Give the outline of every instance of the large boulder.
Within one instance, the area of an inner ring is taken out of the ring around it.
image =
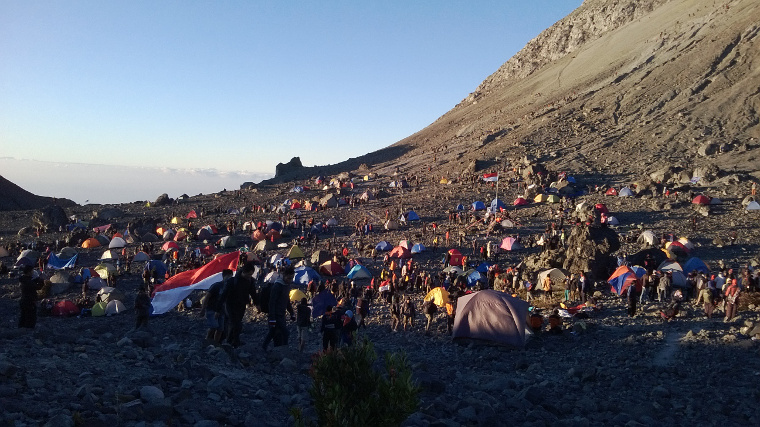
[[[710,163],[707,165],[695,168],[692,174],[694,178],[698,178],[706,182],[710,182],[718,178],[720,171],[719,167],[714,164]]]
[[[68,218],[63,208],[57,205],[50,205],[33,214],[32,221],[33,227],[48,231],[58,230],[58,228],[68,224]]]
[[[655,171],[649,174],[649,177],[655,182],[661,183],[662,182],[666,182],[671,179],[674,175],[675,171],[672,166],[666,166]]]
[[[300,160],[300,157],[294,157],[287,163],[278,163],[276,166],[275,178],[281,177],[289,173],[303,168],[303,166]]]
[[[105,208],[98,210],[93,211],[93,218],[104,220],[110,220],[118,218],[124,216],[124,211],[118,208]]]
[[[155,206],[164,206],[169,205],[173,203],[173,199],[169,198],[168,194],[167,193],[163,193],[155,200],[154,205]]]
[[[567,240],[566,258],[562,267],[571,272],[591,272],[596,279],[605,278],[609,268],[614,261],[612,254],[620,249],[620,241],[616,232],[606,227],[597,227],[577,226],[572,229]]]
[[[709,156],[718,153],[719,149],[719,143],[712,141],[707,141],[699,146],[698,151],[699,156]]]

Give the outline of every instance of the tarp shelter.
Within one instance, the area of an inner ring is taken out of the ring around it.
[[[327,261],[331,259],[331,258],[330,254],[326,251],[322,250],[318,250],[318,251],[313,252],[311,258],[311,263],[315,265],[320,265]]]
[[[709,267],[705,263],[705,262],[700,259],[695,257],[690,257],[683,265],[683,269],[684,273],[688,274],[694,271],[699,271],[709,275],[710,272]]]
[[[145,252],[144,251],[140,251],[135,254],[135,255],[133,259],[133,262],[141,262],[150,260],[150,256]]]
[[[406,259],[413,257],[410,250],[402,246],[397,246],[389,253],[389,257],[395,258]]]
[[[693,198],[691,203],[693,204],[704,205],[708,205],[710,204],[710,200],[707,196],[703,195],[700,194]]]
[[[322,316],[326,311],[326,306],[331,306],[336,307],[338,302],[335,297],[328,289],[324,289],[324,290],[315,296],[314,297],[311,302],[312,304],[312,316],[315,318]]]
[[[370,271],[363,265],[357,264],[351,269],[347,275],[348,279],[371,279],[372,275]]]
[[[420,219],[419,215],[415,212],[411,210],[407,213],[407,218],[406,216],[407,221],[416,221],[420,220]]]
[[[630,286],[635,286],[640,292],[641,288],[641,284],[635,272],[627,266],[624,265],[617,268],[613,273],[608,280],[608,282],[611,286],[611,291],[621,296]]]
[[[427,249],[426,248],[423,244],[419,243],[413,245],[410,252],[413,254],[417,254],[425,251]]]
[[[520,348],[525,346],[526,326],[529,304],[508,294],[491,290],[484,290],[460,297],[457,301],[457,306],[452,336],[453,340],[464,339],[470,339],[486,341],[502,345]]]
[[[64,259],[60,258],[54,254],[51,254],[48,259],[47,268],[57,269],[72,268],[76,265],[78,255],[75,254],[72,258]]]
[[[307,297],[301,290],[297,289],[291,289],[289,293],[289,298],[291,302],[299,302],[304,298],[308,299]]]
[[[298,245],[293,245],[290,249],[287,254],[287,257],[294,260],[297,259],[305,258],[305,254],[304,253]]]
[[[108,302],[105,309],[105,315],[110,316],[117,315],[127,310],[123,303],[119,300],[113,300]]]
[[[441,287],[437,287],[430,290],[425,297],[423,301],[433,301],[433,303],[440,307],[444,307],[449,301],[449,293],[445,288]]]
[[[513,206],[521,206],[528,205],[529,203],[526,199],[522,197],[517,197],[513,202]]]
[[[456,266],[462,266],[463,257],[461,253],[461,252],[456,249],[451,249],[447,252],[450,256],[449,265]]]
[[[628,187],[624,187],[619,191],[618,196],[621,197],[633,197],[634,195],[633,191]]]
[[[80,310],[75,303],[69,300],[63,300],[65,301],[60,301],[54,304],[50,313],[54,316],[64,317],[68,317],[73,316],[79,314]]]
[[[485,210],[486,208],[485,204],[481,201],[476,201],[471,204],[471,209],[475,211]]]
[[[334,261],[330,260],[323,263],[319,266],[319,273],[329,276],[338,276],[344,274],[344,271],[340,264]]]
[[[312,267],[302,266],[295,268],[294,282],[303,285],[307,285],[311,280],[317,281],[321,280],[321,276]]]
[[[385,241],[379,241],[375,247],[376,250],[381,251],[389,251],[393,249],[393,247],[389,242]]]
[[[515,238],[511,237],[507,237],[502,240],[502,241],[499,247],[505,250],[510,251],[523,248],[522,247],[518,242],[517,242]]]
[[[616,196],[618,195],[618,191],[613,187],[610,187],[605,193],[605,195],[610,196]]]
[[[119,237],[114,237],[110,242],[108,246],[110,250],[111,249],[118,249],[126,247],[126,242],[123,238]]]
[[[93,238],[87,238],[82,244],[82,248],[88,248],[86,249],[92,248],[96,248],[102,246],[100,242],[97,239]]]
[[[173,250],[171,249],[177,250],[179,249],[179,245],[175,242],[173,241],[168,241],[170,242],[165,242],[162,246],[162,250],[166,251]]]
[[[540,287],[545,277],[548,276],[550,277],[553,283],[558,284],[562,282],[565,278],[570,276],[570,274],[567,270],[559,268],[553,268],[551,269],[545,270],[539,273],[537,281],[539,287]]]

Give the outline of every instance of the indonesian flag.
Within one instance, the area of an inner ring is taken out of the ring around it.
[[[237,268],[241,252],[237,251],[231,253],[219,256],[212,261],[199,268],[183,272],[173,276],[155,288],[152,301],[153,314],[163,314],[175,307],[189,295],[194,290],[206,290],[213,284],[222,280],[222,271],[225,269],[230,269],[234,272]]]
[[[494,182],[498,181],[498,173],[486,173],[488,174],[483,174],[483,181],[490,182]]]

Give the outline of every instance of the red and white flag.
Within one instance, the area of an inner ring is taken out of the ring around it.
[[[182,272],[171,277],[162,284],[158,285],[154,290],[152,302],[153,310],[153,314],[163,314],[175,307],[189,295],[194,290],[206,290],[213,284],[222,280],[222,270],[229,269],[235,272],[238,266],[240,252],[236,251],[228,254],[222,255],[203,266],[199,268]]]
[[[494,182],[498,181],[498,173],[486,173],[488,174],[483,174],[483,180],[487,182]]]

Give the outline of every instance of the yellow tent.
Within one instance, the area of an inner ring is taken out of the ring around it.
[[[171,221],[172,224],[178,224],[180,223],[180,219],[177,217],[173,217]]]
[[[538,203],[542,202],[551,203],[559,203],[560,199],[559,197],[555,195],[543,194],[539,194],[534,198],[534,202],[538,202]]]
[[[441,178],[439,182],[441,184],[449,184],[450,182],[449,180],[445,178]]]
[[[293,245],[286,256],[291,259],[296,259],[305,258],[305,255],[298,245]]]
[[[668,259],[673,260],[677,259],[677,258],[673,252],[665,248],[662,248],[661,251],[665,253],[668,258]]]
[[[441,287],[437,287],[433,289],[425,296],[424,301],[428,301],[432,300],[437,306],[441,307],[445,306],[445,304],[449,302],[449,293],[445,288]]]
[[[299,301],[300,302],[302,298],[307,298],[307,297],[301,290],[297,289],[292,289],[289,294],[290,300],[291,302],[295,301]]]
[[[101,278],[106,279],[112,274],[116,274],[116,268],[114,265],[103,263],[102,263],[95,267],[95,270]]]

